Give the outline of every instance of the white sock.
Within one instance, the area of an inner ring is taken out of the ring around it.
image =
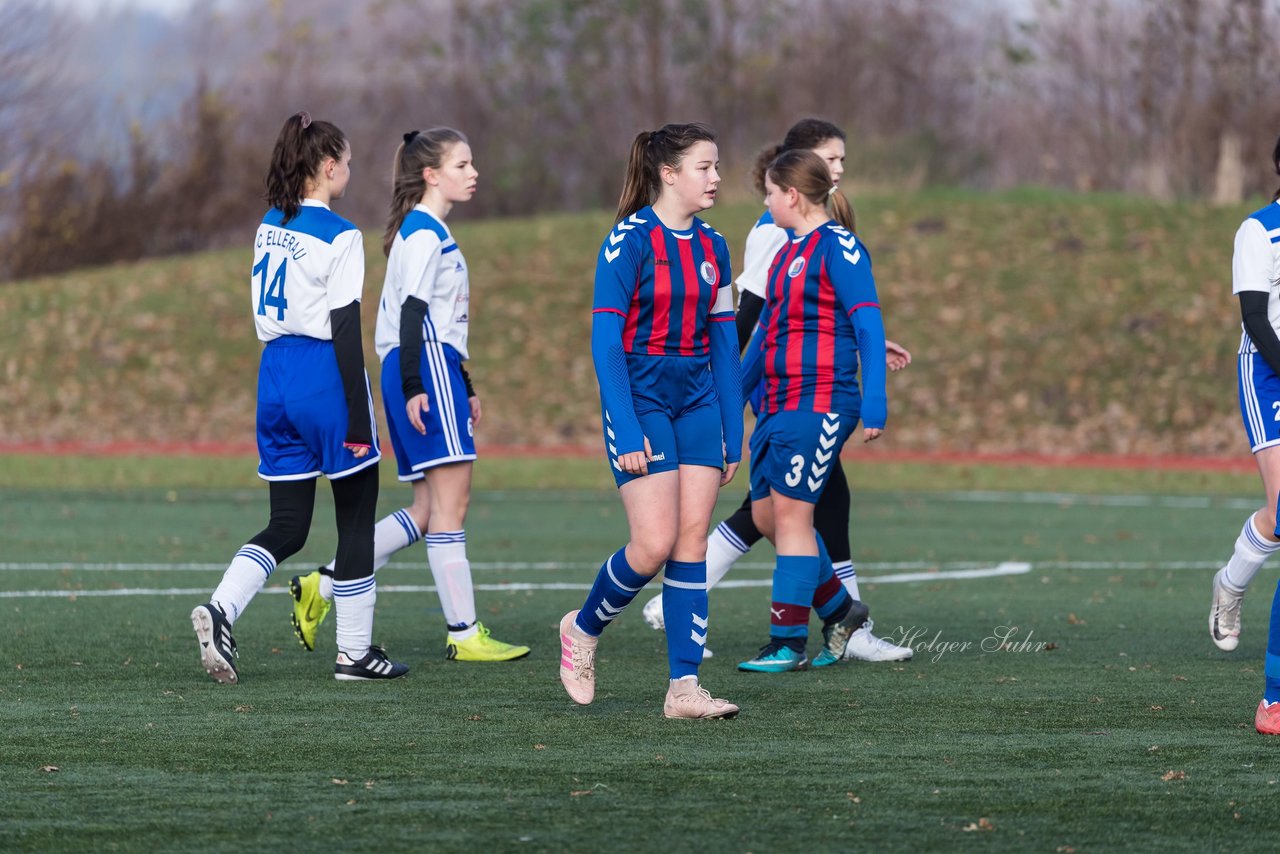
[[[708,590],[718,584],[737,561],[748,552],[749,548],[726,523],[722,522],[714,529],[707,542],[707,584]]]
[[[474,595],[470,567],[466,554],[465,532],[460,530],[452,532],[438,532],[425,535],[428,562],[437,587],[443,613],[449,628],[449,636],[454,640],[464,640],[477,633]]]
[[[1222,580],[1225,586],[1237,593],[1244,592],[1270,555],[1280,549],[1280,542],[1271,542],[1256,531],[1253,514],[1246,521],[1236,542],[1233,554],[1226,565]]]
[[[276,568],[275,558],[267,550],[252,544],[246,544],[238,551],[225,572],[221,581],[211,596],[211,601],[223,611],[229,622],[234,623]]]
[[[353,661],[361,660],[368,652],[372,642],[372,631],[376,593],[376,583],[373,574],[363,578],[333,583],[336,623],[337,648]]]
[[[373,569],[375,573],[389,562],[392,555],[419,540],[421,535],[416,523],[406,509],[400,509],[378,521],[374,531],[374,548]],[[336,561],[330,561],[325,568],[330,572],[321,574],[319,593],[325,600],[332,600],[332,574]]]
[[[843,562],[833,563],[833,569],[836,576],[841,582],[853,599],[860,600],[856,570],[851,561],[841,561]]]

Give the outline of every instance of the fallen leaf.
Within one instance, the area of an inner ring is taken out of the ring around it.
[[[53,765],[45,765],[40,767],[41,772],[51,773],[60,771],[60,767]]]
[[[1181,770],[1171,770],[1162,775],[1161,780],[1166,781],[1183,780],[1187,779],[1187,775],[1185,771]]]
[[[1067,615],[1067,622],[1071,625],[1085,625],[1087,622],[1072,612]]]
[[[570,796],[574,797],[592,795],[594,790],[574,790],[570,792]]]
[[[993,831],[996,827],[986,818],[980,818],[977,823],[971,822],[960,829],[964,832],[986,832]]]
[[[533,745],[533,749],[538,750],[543,750],[547,747],[543,744],[538,743],[540,744],[535,744]]]
[[[348,781],[345,779],[337,778],[332,778],[331,783],[335,785],[347,785]]]

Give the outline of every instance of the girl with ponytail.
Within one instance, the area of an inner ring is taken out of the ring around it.
[[[870,256],[853,231],[853,212],[824,161],[811,150],[789,150],[777,156],[765,170],[766,205],[775,224],[792,235],[769,268],[765,303],[759,327],[747,347],[743,386],[752,387],[763,375],[765,386],[761,414],[751,438],[751,493],[753,522],[776,546],[769,639],[754,659],[740,663],[739,670],[773,673],[802,669],[809,664],[806,649],[810,606],[823,618],[824,646],[814,663],[817,667],[840,661],[851,635],[866,623],[869,610],[837,581],[814,529],[815,507],[841,449],[861,418],[865,442],[879,438],[887,422],[885,338]]]
[[[356,227],[330,210],[330,202],[343,196],[350,177],[350,146],[341,130],[304,112],[289,118],[279,134],[266,178],[266,200],[272,205],[257,229],[250,283],[255,327],[263,348],[257,394],[257,440],[260,459],[259,474],[270,486],[270,519],[266,528],[240,548],[208,602],[196,607],[190,615],[199,644],[202,665],[213,679],[224,684],[238,683],[237,650],[230,629],[282,560],[298,552],[306,542],[314,507],[316,479],[323,474],[331,481],[338,529],[338,550],[332,582],[338,595],[336,680],[390,679],[408,671],[371,643],[375,593],[372,562],[374,517],[378,491],[377,463],[380,458],[367,375],[364,369],[360,314],[364,269],[363,239]]]
[[[477,188],[478,175],[466,136],[449,127],[405,133],[393,159],[391,204],[383,237],[387,268],[375,333],[375,346],[382,364],[381,385],[386,417],[401,480],[412,484],[412,504],[378,521],[374,532],[373,569],[384,567],[394,553],[423,539],[447,626],[443,656],[450,661],[509,661],[529,655],[529,647],[500,642],[478,621],[464,527],[476,454],[473,432],[481,417],[481,404],[463,364],[469,357],[469,280],[466,262],[445,221],[454,205],[469,202]],[[305,647],[311,648],[318,620],[308,620],[306,614],[323,613],[329,594],[331,565],[295,580],[294,626]]]
[[[582,607],[565,615],[561,623],[561,682],[575,703],[590,704],[595,692],[595,653],[600,634],[654,576],[664,572],[662,595],[670,629],[667,636],[670,677],[663,712],[668,718],[727,718],[738,714],[738,706],[713,696],[697,684],[708,624],[706,589],[706,533],[719,488],[731,481],[741,458],[743,427],[738,355],[734,332],[729,251],[723,238],[695,215],[713,205],[720,180],[715,135],[701,124],[668,124],[657,130],[638,134],[631,147],[615,225],[601,246],[596,268],[592,332],[592,353],[601,395],[605,445],[630,527],[630,541],[605,560]]]
[[[739,297],[737,328],[739,347],[745,347],[758,321],[764,305],[768,271],[776,255],[788,244],[789,236],[766,210],[746,238],[743,272],[737,278]],[[851,502],[848,481],[839,457],[832,459],[827,483],[815,508],[815,525],[825,549],[823,559],[824,579],[828,564],[853,599],[859,599],[857,579],[851,560],[849,533]],[[753,184],[762,197],[765,193],[765,175],[769,166],[784,152],[808,151],[818,156],[828,169],[832,184],[838,184],[844,172],[845,134],[838,126],[818,118],[804,118],[790,128],[781,144],[769,146],[759,154],[753,170]],[[715,528],[708,540],[708,588],[713,587],[764,536],[752,521],[750,494],[735,513]],[[870,619],[850,635],[843,656],[866,661],[893,661],[911,658],[911,648],[895,645],[872,635]],[[896,342],[885,340],[888,370],[898,371],[910,364],[911,354]],[[646,623],[659,631],[664,625],[660,597],[654,596],[643,608]],[[842,195],[842,226],[856,234],[854,212]],[[754,411],[758,412],[763,387],[743,387]],[[817,607],[824,613],[837,588],[824,584]]]

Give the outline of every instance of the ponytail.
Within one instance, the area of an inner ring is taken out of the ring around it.
[[[758,195],[762,196],[766,193],[765,178],[769,165],[784,151],[784,146],[780,144],[765,148],[758,155],[752,170],[752,181]]]
[[[392,199],[383,238],[384,255],[388,255],[406,216],[423,199],[427,186],[423,173],[426,168],[438,169],[442,166],[446,155],[455,143],[467,143],[467,137],[459,131],[446,127],[439,127],[424,131],[413,131],[405,133],[393,159],[392,180]]]
[[[708,127],[699,123],[667,124],[653,132],[643,131],[633,141],[628,159],[623,189],[619,199],[615,224],[657,200],[660,192],[660,170],[662,166],[678,168],[687,150],[698,141],[716,142],[715,133]]]
[[[329,122],[314,121],[306,111],[289,116],[277,137],[265,181],[264,200],[283,213],[282,225],[298,215],[307,190],[307,184],[318,176],[325,159],[341,160],[347,148],[347,140],[341,130]]]
[[[655,198],[657,193],[657,174],[649,175],[647,168],[647,151],[652,134],[648,131],[641,131],[633,141],[627,163],[622,192],[618,204],[615,220],[615,224],[643,208]]]
[[[784,189],[793,187],[812,204],[822,206],[842,227],[856,234],[856,219],[851,204],[831,178],[831,174],[825,162],[810,149],[784,151],[769,164],[766,173],[770,181],[777,186]]]

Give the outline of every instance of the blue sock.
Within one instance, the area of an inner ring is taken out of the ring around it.
[[[1264,698],[1268,703],[1280,701],[1280,584],[1278,584],[1276,593],[1273,599],[1265,665],[1265,685]]]
[[[708,599],[706,585],[706,562],[685,562],[669,560],[665,567],[662,595],[670,673],[670,678],[674,679],[697,674],[706,642],[708,622]]]
[[[810,607],[817,589],[820,569],[820,557],[814,556],[778,555],[772,585],[771,622],[770,637],[802,653],[808,634],[808,623]]]
[[[635,572],[626,561],[625,546],[609,557],[602,566],[576,620],[577,628],[591,636],[599,636],[607,625],[630,603],[650,579]]]
[[[824,623],[843,618],[852,602],[852,597],[835,574],[833,565],[822,538],[819,534],[816,538],[819,552],[819,569],[818,584],[813,601],[814,610]]]

